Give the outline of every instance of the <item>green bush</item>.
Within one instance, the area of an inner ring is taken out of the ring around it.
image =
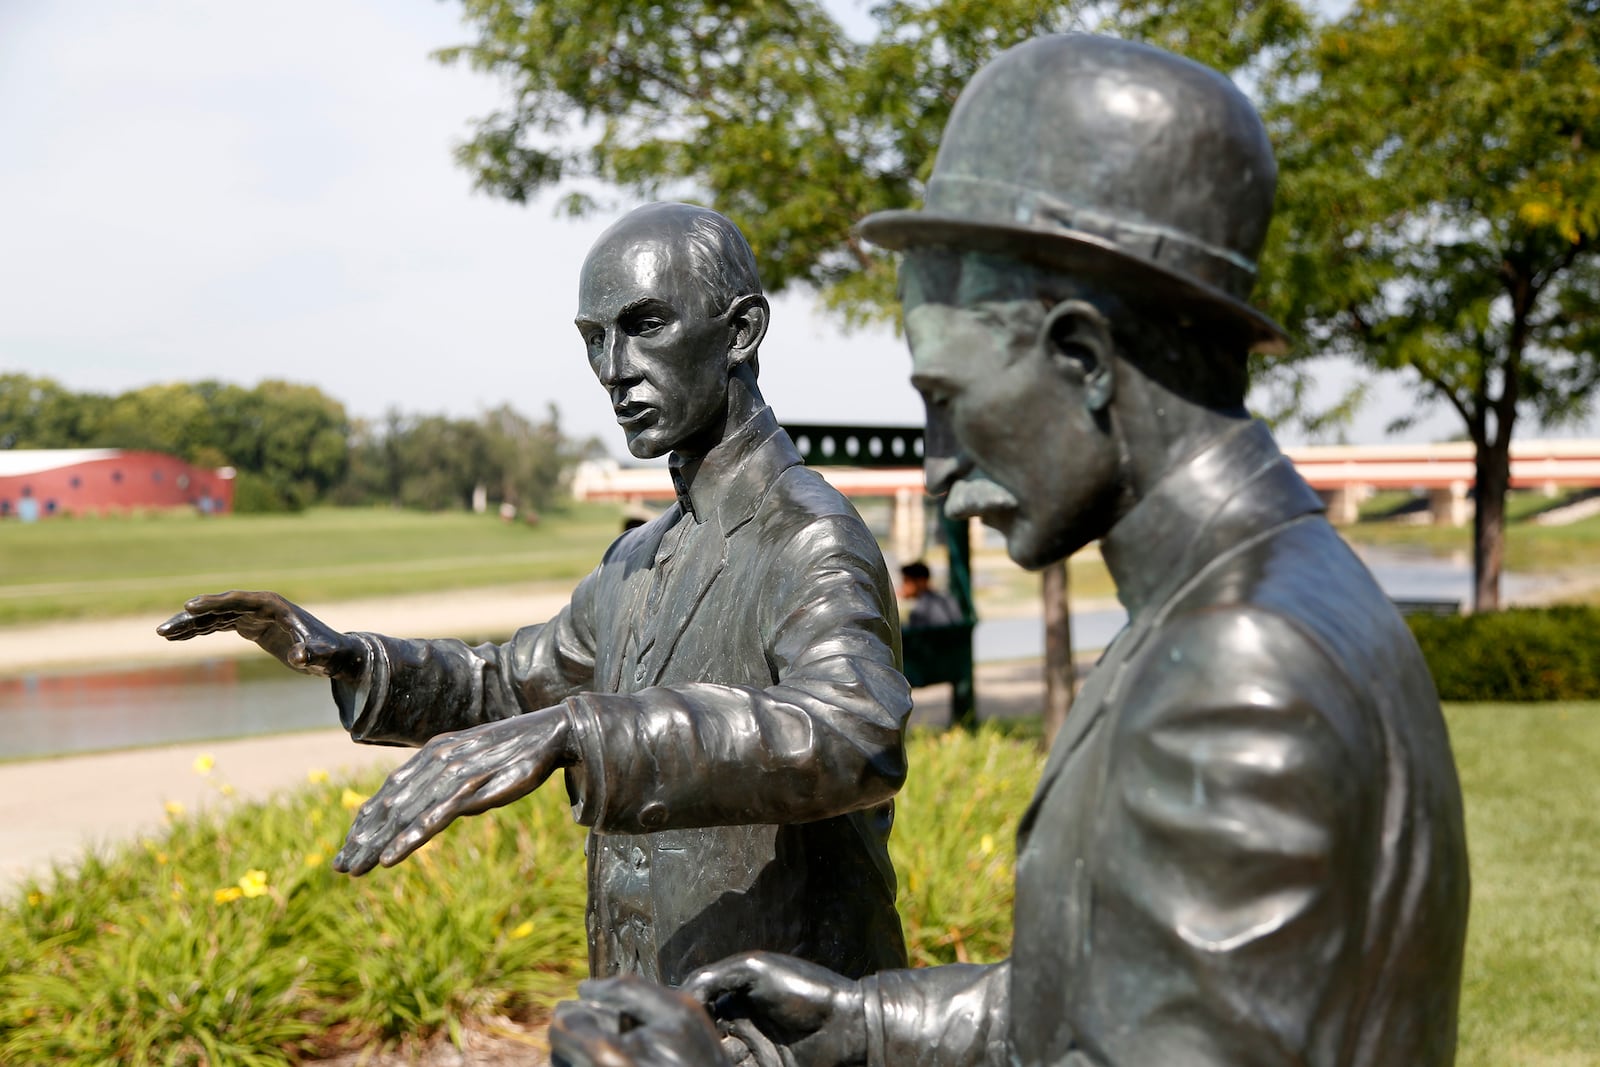
[[[1453,617],[1411,616],[1407,619],[1427,661],[1443,701],[1547,701],[1600,699],[1600,609],[1575,604],[1548,608],[1520,609]]]

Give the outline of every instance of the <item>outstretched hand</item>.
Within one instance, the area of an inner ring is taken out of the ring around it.
[[[306,611],[273,592],[236,591],[198,596],[189,600],[180,611],[156,628],[159,635],[175,642],[210,633],[232,631],[252,641],[293,670],[312,675],[351,678],[359,677],[364,667],[365,647],[358,639],[334,630]]]
[[[693,973],[682,985],[683,992],[706,1006],[720,1023],[745,1023],[785,1052],[785,1064],[821,1067],[864,1062],[867,1050],[864,996],[859,984],[814,963],[776,953],[756,952],[731,957]]]
[[[686,994],[632,975],[580,983],[580,1000],[559,1003],[549,1030],[553,1063],[558,1067],[733,1067],[735,1061],[721,1046],[716,1028],[703,1008]]]
[[[389,775],[383,786],[360,809],[343,847],[333,860],[334,869],[359,876],[379,865],[392,868],[462,815],[472,815],[510,803],[532,792],[558,768],[576,761],[566,708],[556,707],[433,737],[412,758]]]

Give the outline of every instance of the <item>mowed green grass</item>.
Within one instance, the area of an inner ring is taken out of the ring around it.
[[[80,617],[105,617],[175,610],[189,595],[232,588],[274,589],[293,599],[310,601],[423,592],[519,582],[575,579],[591,569],[620,528],[620,510],[614,505],[571,504],[531,526],[463,512],[427,513],[390,509],[314,509],[301,514],[204,517],[181,513],[94,519],[54,519],[31,524],[0,522],[0,625]]]
[[[1514,1064],[1524,1067],[1571,1067],[1600,1064],[1600,703],[1450,706],[1448,718],[1465,798],[1473,887],[1461,1019],[1460,1067]]]

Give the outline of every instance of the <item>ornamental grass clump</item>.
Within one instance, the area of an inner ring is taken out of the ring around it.
[[[92,851],[74,868],[22,886],[0,913],[0,1063],[279,1065],[322,1054],[425,1040],[502,1017],[536,1020],[586,976],[584,830],[574,824],[559,785],[485,816],[461,820],[396,868],[352,880],[329,866],[355,811],[382,782],[377,773],[346,781],[312,769],[303,788],[259,803],[233,801],[223,767],[202,756],[193,767],[215,785],[220,802],[196,813],[169,803],[163,830],[140,841]],[[1009,949],[1014,829],[1040,771],[1036,740],[987,727],[977,733],[917,734],[909,743],[912,774],[902,794],[892,848],[900,884],[900,902],[913,964],[1002,959]]]
[[[464,1019],[535,1014],[572,989],[585,970],[583,831],[572,823],[560,790],[548,790],[510,809],[461,823],[402,866],[357,880],[336,874],[329,865],[349,823],[348,796],[372,793],[381,777],[336,784],[316,772],[306,787],[263,803],[231,804],[194,814],[170,807],[165,831],[140,842],[91,852],[72,870],[24,886],[0,917],[0,1062],[272,1064],[335,1048],[359,1048],[458,1030]]]

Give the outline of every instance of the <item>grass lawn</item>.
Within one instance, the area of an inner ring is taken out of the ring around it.
[[[1600,1065],[1600,779],[1600,704],[1473,705],[1450,706],[1449,722],[1467,806],[1468,839],[1473,882],[1467,960],[1461,1014],[1461,1067],[1513,1064],[1540,1067]]]
[[[459,512],[427,513],[388,509],[314,509],[298,515],[252,515],[203,518],[187,512],[98,519],[56,519],[32,524],[0,523],[0,625],[89,616],[113,616],[174,609],[191,594],[234,588],[273,589],[295,600],[308,601],[431,591],[525,581],[578,578],[592,568],[621,525],[617,506],[574,504],[547,514],[537,526],[502,522],[496,517]]]
[[[216,814],[173,813],[165,834],[89,858],[79,875],[21,887],[0,909],[0,1062],[82,1064],[110,1062],[285,1064],[291,1049],[321,1054],[450,1030],[499,1014],[536,1018],[551,999],[570,995],[583,969],[582,834],[568,818],[559,785],[489,816],[465,820],[397,869],[354,880],[334,875],[327,862],[373,778],[352,783],[317,781],[267,804],[223,806]],[[1569,1067],[1600,1062],[1600,743],[1600,704],[1456,705],[1447,710],[1467,803],[1473,896],[1461,1014],[1460,1067]],[[1041,767],[1035,723],[986,728],[978,734],[918,732],[911,741],[912,776],[902,794],[893,847],[908,940],[916,965],[995,960],[1009,950],[1014,830]]]

